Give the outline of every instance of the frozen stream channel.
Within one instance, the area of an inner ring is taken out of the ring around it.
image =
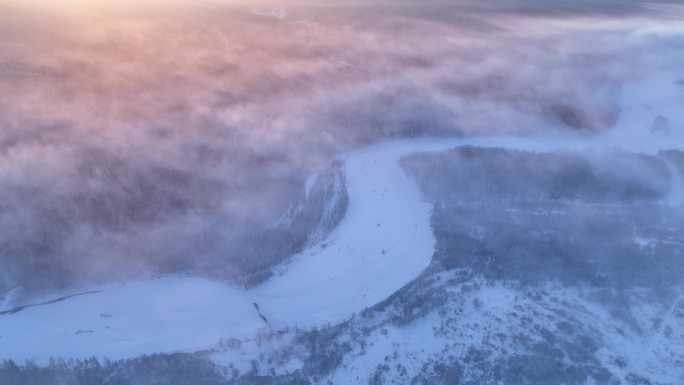
[[[230,285],[199,278],[165,278],[108,285],[90,289],[96,291],[55,302],[25,308],[15,313],[0,315],[0,359],[34,359],[43,363],[51,356],[82,358],[94,356],[117,359],[159,352],[192,351],[211,347],[222,337],[247,337],[264,328],[276,328],[295,324],[301,327],[340,322],[356,313],[385,299],[418,275],[430,262],[435,242],[430,225],[431,205],[423,200],[418,187],[399,167],[399,157],[412,153],[444,150],[466,144],[544,151],[560,149],[601,148],[612,140],[543,140],[504,138],[457,139],[425,139],[385,143],[344,155],[349,203],[347,213],[337,228],[322,243],[293,256],[284,273],[275,276],[261,285],[246,291]],[[48,302],[51,298],[47,298],[36,303]],[[631,147],[620,142],[622,148]],[[656,147],[645,152],[655,152]]]

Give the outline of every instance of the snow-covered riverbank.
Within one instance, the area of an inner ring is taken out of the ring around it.
[[[0,317],[0,358],[47,360],[51,356],[83,357],[104,356],[111,358],[130,357],[146,353],[196,350],[209,347],[223,337],[241,337],[250,335],[261,329],[289,325],[310,326],[341,321],[389,296],[419,274],[430,262],[434,244],[429,221],[431,205],[422,200],[418,187],[404,174],[398,163],[400,157],[411,152],[444,149],[456,144],[457,140],[425,140],[393,143],[376,146],[345,156],[349,207],[344,219],[325,241],[293,257],[284,273],[249,291],[200,278],[167,278],[98,287],[98,292],[71,298],[60,302],[32,307]]]
[[[97,292],[73,297],[58,302],[26,308],[16,313],[0,316],[0,359],[11,358],[15,360],[32,359],[43,362],[54,356],[81,358],[93,356],[113,358],[131,357],[158,352],[193,351],[211,347],[221,338],[241,338],[253,335],[262,329],[289,326],[307,327],[343,321],[356,313],[385,299],[421,273],[430,263],[435,241],[430,226],[431,204],[422,199],[418,186],[408,178],[399,165],[399,158],[410,153],[445,150],[461,145],[474,145],[542,151],[612,148],[614,142],[605,138],[583,139],[456,138],[452,139],[422,139],[394,142],[373,146],[344,156],[349,202],[348,211],[339,226],[322,242],[293,257],[282,273],[247,292],[230,285],[199,278],[166,278],[97,287]],[[668,146],[666,141],[643,151],[652,152]],[[626,141],[616,146],[632,150]]]

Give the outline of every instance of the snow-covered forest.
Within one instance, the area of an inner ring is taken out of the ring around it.
[[[684,9],[677,1],[608,0],[384,1],[220,1],[0,0],[0,384],[649,384],[678,385],[684,382]]]

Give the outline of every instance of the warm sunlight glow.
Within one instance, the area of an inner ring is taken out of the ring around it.
[[[0,0],[0,385],[192,384],[569,384],[683,384],[684,363],[684,7],[665,0]]]

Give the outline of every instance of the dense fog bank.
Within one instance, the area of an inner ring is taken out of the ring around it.
[[[621,102],[625,83],[659,76],[675,92],[684,88],[680,9],[676,5],[643,6],[635,1],[610,14],[608,6],[568,9],[558,3],[529,10],[525,2],[507,2],[490,7],[461,4],[400,5],[242,4],[205,3],[164,6],[153,2],[141,7],[90,6],[75,2],[23,3],[5,0],[0,5],[0,244],[0,293],[19,287],[33,291],[68,287],[106,280],[176,273],[208,274],[239,281],[246,274],[268,275],[267,269],[303,247],[318,218],[297,221],[298,229],[271,226],[303,204],[305,179],[341,152],[396,137],[512,134],[531,135],[572,132],[588,135],[615,128],[627,112]],[[662,136],[680,133],[677,116],[658,116],[639,128]]]

